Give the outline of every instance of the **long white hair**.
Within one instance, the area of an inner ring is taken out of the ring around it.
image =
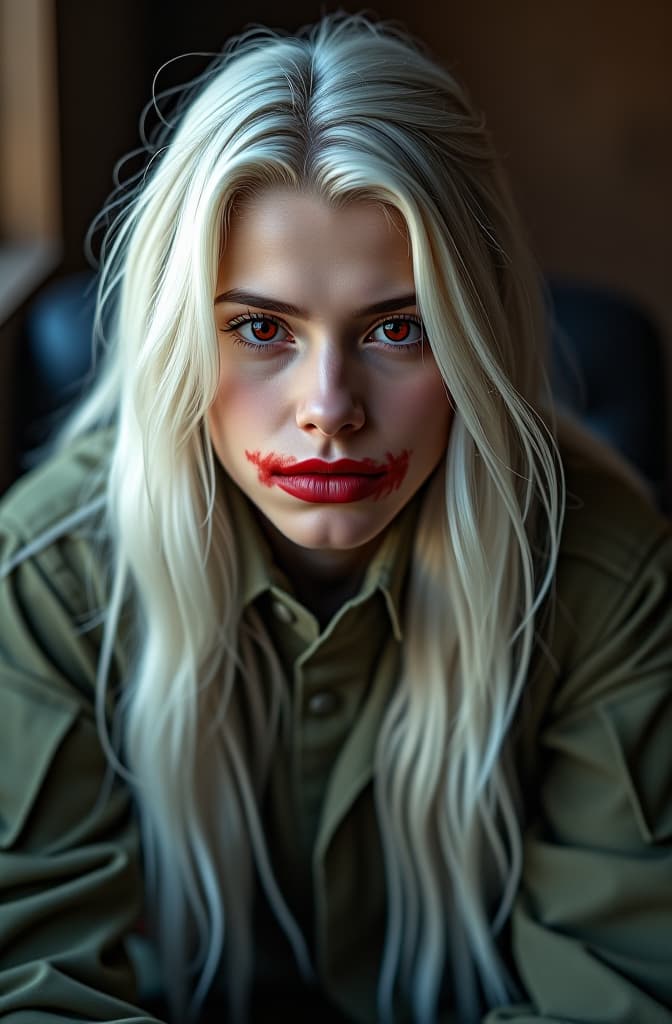
[[[179,1019],[200,1005],[219,969],[227,973],[234,1012],[243,1017],[253,960],[251,900],[254,868],[304,971],[311,971],[306,945],[275,881],[258,810],[287,697],[281,668],[260,619],[241,608],[238,557],[208,433],[207,412],[216,392],[219,366],[212,299],[232,202],[276,185],[309,190],[333,203],[364,197],[399,210],[409,230],[418,300],[427,338],[456,411],[446,457],[426,492],[413,552],[401,676],[377,741],[375,797],[387,882],[387,926],[379,979],[379,1015],[386,1020],[400,991],[422,1024],[434,1020],[443,974],[452,970],[462,1021],[479,1017],[479,1004],[509,1001],[513,987],[497,949],[497,932],[509,914],[521,870],[521,822],[506,740],[530,667],[537,613],[552,581],[563,508],[562,477],[545,397],[544,320],[537,277],[487,133],[454,79],[400,33],[359,16],[340,15],[290,37],[256,29],[235,40],[208,70],[153,148],[143,179],[113,211],[100,280],[100,311],[108,311],[104,350],[94,386],[60,434],[60,446],[102,424],[113,428],[113,447],[105,497],[111,576],[97,694],[101,734],[112,757],[104,714],[106,683],[123,610],[132,608],[135,648],[121,704],[124,765],[139,797],[150,904],[155,918],[173,1009]],[[244,729],[236,700],[246,701]]]

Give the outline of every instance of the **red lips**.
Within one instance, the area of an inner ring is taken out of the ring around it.
[[[271,470],[282,475],[291,476],[310,474],[353,474],[371,476],[378,475],[387,472],[387,466],[377,464],[371,459],[358,460],[348,459],[341,459],[330,462],[314,458],[298,462],[292,462],[288,460],[278,460],[271,461]]]
[[[408,449],[396,456],[386,452],[386,462],[378,462],[370,458],[357,460],[346,458],[330,461],[313,458],[297,462],[293,456],[280,456],[273,452],[263,456],[258,452],[245,452],[247,459],[258,467],[259,481],[269,487],[274,485],[301,500],[313,503],[343,503],[381,497],[398,488],[406,475],[410,454]]]

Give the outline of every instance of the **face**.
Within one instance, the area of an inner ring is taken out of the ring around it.
[[[339,209],[316,197],[295,191],[269,190],[232,213],[218,276],[215,305],[221,364],[219,386],[208,416],[214,450],[223,467],[258,510],[269,536],[316,559],[329,559],[334,566],[368,558],[387,527],[439,464],[447,444],[451,415],[447,393],[422,330],[417,310],[409,242],[404,224],[396,212],[369,201],[354,201]]]

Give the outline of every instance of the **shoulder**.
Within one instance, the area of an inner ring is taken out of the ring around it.
[[[644,485],[618,458],[592,442],[583,445],[575,438],[560,445],[566,485],[566,505],[561,547],[561,564],[582,563],[616,580],[629,581],[649,555],[669,540],[672,530],[670,523],[656,508]]]
[[[20,479],[0,501],[0,682],[4,685],[39,688],[52,695],[80,693],[88,703],[93,686],[100,637],[98,626],[105,600],[105,565],[101,555],[104,545],[98,512],[101,508],[111,442],[109,432],[92,434],[50,458]]]
[[[53,455],[21,477],[0,499],[0,529],[4,533],[18,533],[25,543],[35,539],[100,494],[106,478],[106,470],[114,436],[110,429],[89,434]]]
[[[99,936],[109,950],[111,939],[127,933],[137,918],[142,895],[139,872],[139,839],[129,787],[111,777],[95,706],[101,639],[103,562],[97,559],[98,519],[82,514],[105,483],[109,438],[93,434],[52,457],[18,481],[0,502],[0,750],[2,754],[2,780],[0,784],[0,855],[3,896],[9,899],[26,961],[36,965],[30,985],[23,984],[27,1006],[40,974],[49,979],[51,1004],[66,1007],[68,987],[52,951],[63,949],[75,975],[89,977],[91,986],[112,991],[112,976],[101,968],[105,958],[96,944]],[[115,953],[115,972],[121,997],[130,976]],[[76,986],[102,1005],[92,988]],[[2,981],[12,986],[8,970]],[[59,934],[53,922],[64,921]]]
[[[581,1019],[589,998],[597,1006],[606,998],[625,1007],[628,1020],[670,1019],[662,1008],[672,1006],[669,942],[672,907],[670,844],[672,840],[672,758],[669,751],[672,722],[672,544],[669,524],[624,471],[589,445],[561,449],[567,485],[567,508],[554,588],[537,647],[539,659],[526,688],[519,717],[519,788],[525,802],[526,825],[521,885],[513,916],[514,954],[525,987],[544,1005],[552,1019]],[[579,972],[585,981],[577,996],[566,982]]]
[[[545,655],[540,658],[548,686],[548,709],[560,714],[620,695],[626,696],[653,676],[672,693],[672,528],[635,479],[611,457],[590,444],[582,446],[574,441],[561,447],[567,500],[554,586],[544,630]]]

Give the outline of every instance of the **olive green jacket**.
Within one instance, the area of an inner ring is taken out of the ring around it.
[[[606,1024],[672,1024],[672,535],[669,527],[636,492],[616,476],[581,456],[566,456],[569,501],[555,588],[554,612],[544,629],[513,735],[525,810],[523,876],[502,945],[520,981],[521,997],[514,1004],[484,1012],[483,1022],[602,1022]],[[104,582],[91,536],[84,527],[53,537],[0,581],[0,1020],[30,1024],[86,1020],[150,1023],[129,954],[143,909],[140,839],[131,794],[121,781],[101,800],[106,763],[94,719],[93,696],[101,630],[94,617],[103,602]],[[279,877],[300,920],[312,920],[315,963],[320,985],[347,1021],[374,1022],[376,977],[384,924],[384,878],[372,796],[374,746],[383,711],[394,686],[399,645],[403,642],[403,581],[416,512],[409,506],[374,561],[359,593],[322,632],[273,567],[241,497],[231,498],[244,571],[243,593],[264,615],[292,683],[295,705],[292,740],[302,755],[273,775],[266,823]],[[79,507],[83,487],[104,456],[109,439],[99,434],[24,478],[0,503],[0,564]],[[113,665],[122,684],[126,655],[121,642]],[[458,1024],[449,1004],[439,1020]]]

